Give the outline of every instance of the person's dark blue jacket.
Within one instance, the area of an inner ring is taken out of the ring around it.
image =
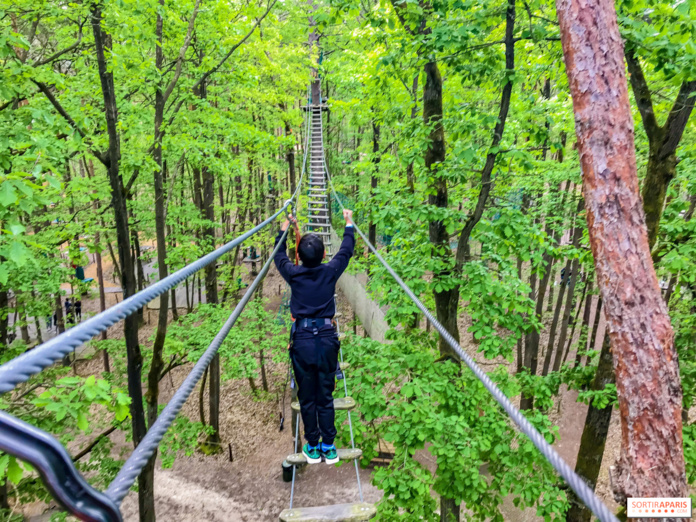
[[[345,270],[353,254],[355,245],[354,231],[352,226],[347,226],[344,232],[342,244],[339,250],[328,263],[324,263],[314,268],[309,268],[302,265],[294,265],[287,256],[285,239],[275,256],[274,261],[279,272],[291,287],[291,313],[295,319],[310,318],[332,318],[336,314],[334,297],[336,282]],[[281,230],[275,240],[276,246],[283,234]]]

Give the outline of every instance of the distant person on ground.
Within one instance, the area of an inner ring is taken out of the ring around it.
[[[320,236],[312,233],[304,234],[297,249],[302,265],[294,265],[287,256],[284,239],[274,259],[277,269],[291,287],[290,311],[295,320],[292,328],[290,352],[305,431],[306,444],[301,449],[309,464],[320,463],[323,458],[328,465],[339,461],[334,441],[336,436],[335,415],[333,400],[340,343],[332,322],[336,309],[334,296],[336,282],[347,267],[354,251],[355,241],[351,210],[343,210],[346,225],[340,249],[328,263],[322,264],[325,254],[324,244]],[[276,246],[290,223],[286,219],[276,239]]]
[[[64,306],[65,306],[65,319],[67,324],[74,324],[73,309],[72,303],[70,299],[66,299]]]
[[[82,309],[82,304],[80,299],[77,299],[74,303],[74,312],[75,318],[77,322],[81,322],[81,318],[82,314],[81,315]]]

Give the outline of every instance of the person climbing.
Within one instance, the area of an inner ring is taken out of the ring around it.
[[[310,233],[304,235],[299,242],[298,252],[302,265],[294,265],[287,256],[285,238],[273,259],[278,271],[291,287],[290,313],[296,320],[292,327],[290,353],[305,431],[306,443],[301,450],[310,464],[319,463],[323,459],[328,465],[339,461],[334,441],[336,434],[333,394],[340,342],[331,321],[336,311],[334,295],[336,282],[347,267],[354,251],[355,241],[351,210],[344,210],[343,214],[346,224],[340,249],[328,263],[322,264],[325,254],[324,244],[320,236]],[[275,242],[276,246],[291,222],[287,219],[282,226]],[[297,222],[291,214],[290,220]]]

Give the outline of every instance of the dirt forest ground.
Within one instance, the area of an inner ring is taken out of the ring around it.
[[[281,463],[292,449],[292,440],[288,392],[285,397],[285,428],[280,432],[279,425],[287,365],[270,363],[269,384],[275,399],[259,400],[252,396],[248,382],[241,380],[223,383],[221,393],[221,431],[223,450],[219,455],[205,456],[199,452],[189,457],[180,455],[171,469],[157,468],[155,483],[156,512],[159,519],[169,522],[208,521],[276,521],[280,512],[289,506],[291,484],[283,482]],[[350,464],[337,467],[321,465],[307,467],[298,473],[294,506],[310,506],[357,501],[358,493],[355,468]],[[585,405],[576,402],[576,392],[563,390],[551,417],[559,426],[560,436],[554,447],[570,465],[574,465],[587,409]],[[620,445],[619,421],[615,411],[611,424],[597,490],[600,497],[612,508],[616,508],[610,490],[608,470],[617,458]],[[268,310],[277,310],[280,302],[279,288],[284,288],[284,283],[273,267],[262,287]],[[191,369],[191,364],[174,369],[170,378],[162,379],[161,402],[166,403]],[[525,522],[541,520],[533,510],[518,511],[509,498],[503,505],[504,519]],[[371,484],[372,468],[359,470],[365,501],[378,502],[382,493]],[[47,520],[51,510],[44,503],[24,507],[23,513],[31,521]],[[122,511],[126,521],[138,521],[137,494],[132,492],[124,500]],[[466,331],[471,321],[464,315],[459,324],[464,348],[478,360],[482,359]],[[87,361],[77,361],[74,368],[81,376],[101,372],[101,359],[96,357]],[[111,436],[115,446],[114,453],[128,454],[133,448],[122,431]],[[147,342],[154,330],[157,312],[153,309],[140,331],[141,342]],[[183,408],[183,413],[193,420],[198,420],[198,394],[196,389]],[[343,312],[343,322],[353,319],[353,313],[343,296],[339,294],[339,311]],[[83,299],[83,315],[98,312],[98,298]],[[425,450],[417,458],[434,471],[435,459]],[[109,337],[121,337],[121,324],[116,324],[109,330]],[[107,306],[113,305],[120,296],[116,293],[107,293]],[[106,268],[106,278],[111,282],[111,267]],[[364,336],[364,331],[358,325],[357,333]]]

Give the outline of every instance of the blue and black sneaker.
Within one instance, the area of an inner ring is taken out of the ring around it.
[[[340,461],[337,452],[336,446],[332,444],[331,446],[321,443],[321,456],[323,457],[326,464],[334,464]]]
[[[302,452],[306,459],[309,464],[321,463],[321,454],[319,445],[315,446],[311,446],[311,445],[307,443],[302,447]]]

